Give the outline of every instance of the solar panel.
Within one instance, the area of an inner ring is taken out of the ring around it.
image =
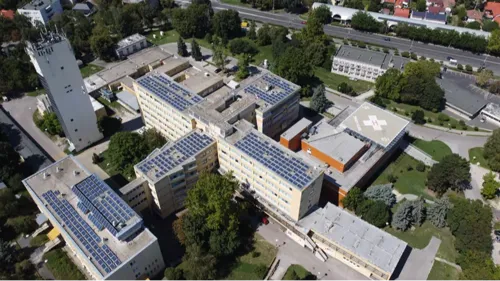
[[[176,82],[169,79],[166,76],[158,74],[151,74],[141,78],[137,80],[137,83],[153,94],[160,98],[164,101],[171,105],[178,110],[183,111],[190,106],[195,104],[203,100],[201,97],[196,94],[191,92],[177,84]]]
[[[121,262],[117,255],[106,245],[101,246],[98,244],[102,242],[101,239],[71,205],[67,200],[58,198],[58,193],[51,191],[51,190],[42,194],[42,198],[46,201],[60,219],[64,227],[72,233],[84,247],[87,251],[105,272],[109,273],[122,263]],[[89,216],[91,221],[96,219],[92,212]]]
[[[213,139],[206,135],[195,131],[192,133],[174,143],[173,145],[165,149],[152,158],[139,164],[138,165],[138,169],[147,174],[152,169],[156,169],[155,177],[159,178],[189,158],[195,155],[212,143]]]
[[[302,161],[294,158],[264,139],[251,132],[236,143],[235,146],[242,151],[262,164],[266,167],[295,185],[300,188],[305,187],[313,178],[306,173],[311,168]]]

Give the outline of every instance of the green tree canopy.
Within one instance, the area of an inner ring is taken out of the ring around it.
[[[250,75],[248,68],[250,63],[250,55],[246,54],[243,54],[238,57],[238,70],[236,74],[236,77],[241,80],[244,79]]]
[[[379,22],[369,14],[365,12],[359,11],[352,16],[351,23],[351,27],[358,30],[373,32],[377,32],[379,31],[381,26],[380,22]]]
[[[150,129],[145,130],[142,136],[142,137],[147,148],[149,152],[153,151],[154,149],[163,147],[167,142],[167,140],[160,132],[153,128],[148,128]]]
[[[427,5],[425,0],[417,0],[416,5],[417,11],[421,12],[425,12],[427,8]]]
[[[384,74],[376,78],[376,94],[381,97],[397,101],[400,99],[400,95],[401,87],[400,82],[402,78],[402,74],[397,68],[392,68],[387,70]]]
[[[203,58],[200,48],[200,47],[197,41],[193,38],[191,44],[191,56],[197,61],[201,61]]]
[[[490,32],[494,30],[499,29],[499,26],[497,22],[492,20],[484,20],[483,23],[482,27],[483,31],[485,31]]]
[[[359,187],[353,187],[342,200],[342,205],[346,208],[352,211],[356,210],[359,205],[365,200],[363,193]]]
[[[446,156],[438,163],[434,165],[429,172],[427,180],[428,188],[440,195],[444,194],[449,189],[460,191],[462,191],[469,186],[471,177],[470,170],[470,166],[468,161],[457,154],[451,154]]]
[[[327,24],[331,22],[332,16],[332,14],[330,10],[327,6],[322,6],[318,7],[312,11],[310,17],[312,16],[318,19],[319,22],[323,24]]]
[[[211,27],[211,6],[204,4],[195,4],[193,3],[185,9],[173,9],[171,17],[173,27],[177,30],[182,37],[187,38],[194,37],[199,38],[203,38],[209,31]]]
[[[255,21],[252,20],[250,23],[250,26],[247,35],[250,40],[256,40],[257,38],[256,28],[256,24]]]
[[[237,11],[233,10],[222,10],[214,15],[212,22],[214,33],[225,41],[240,36],[242,32],[241,29],[241,20]]]
[[[107,116],[104,116],[98,119],[98,128],[101,133],[106,137],[112,136],[112,135],[120,130],[122,126],[122,124],[120,120],[116,118]]]
[[[383,202],[379,201],[375,201],[366,199],[361,204],[357,206],[356,211],[356,215],[362,216],[360,217],[369,223],[374,225],[378,227],[384,227],[389,221],[390,216],[389,211],[387,207]]]
[[[303,86],[308,84],[309,80],[312,76],[312,66],[310,61],[303,55],[303,51],[296,47],[288,47],[284,53],[279,58],[275,64],[274,72],[280,76],[288,80],[293,83]]]
[[[314,91],[310,104],[310,108],[319,113],[323,113],[332,103],[326,98],[325,93],[325,88],[324,84],[320,84]]]
[[[272,43],[272,39],[270,34],[271,30],[271,28],[268,24],[264,23],[262,27],[258,29],[257,34],[257,41],[258,45],[263,46],[268,45]]]
[[[487,160],[488,164],[489,167],[494,171],[499,172],[500,170],[500,129],[496,129],[498,130],[494,130],[492,134],[488,139],[484,147],[484,152],[483,157]]]
[[[6,179],[12,176],[17,172],[18,172],[21,159],[20,156],[10,144],[6,142],[0,142],[0,179]]]
[[[97,56],[102,59],[106,61],[111,61],[115,56],[114,49],[116,41],[112,35],[106,27],[97,26],[93,29],[92,34],[90,38],[90,44],[92,52]]]
[[[496,55],[500,54],[500,30],[498,29],[494,29],[490,34],[489,40],[488,41],[487,50],[490,54],[495,55]]]
[[[484,175],[483,177],[483,181],[481,193],[484,198],[487,199],[492,199],[496,198],[496,196],[500,187],[500,182],[496,181],[496,175],[490,171],[490,172]]]
[[[127,177],[133,177],[134,175],[133,166],[141,161],[149,153],[148,148],[141,135],[133,132],[118,132],[110,138],[109,146],[107,152],[107,160],[110,166],[116,171],[120,172]]]
[[[182,57],[187,57],[188,55],[187,47],[183,39],[179,36],[177,43],[177,54]]]
[[[45,113],[42,117],[42,118],[37,121],[36,124],[42,131],[46,132],[51,135],[57,135],[62,136],[64,133],[56,114],[52,112],[53,113]]]

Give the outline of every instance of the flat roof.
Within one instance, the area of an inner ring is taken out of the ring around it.
[[[40,10],[44,9],[48,6],[55,2],[60,2],[57,0],[52,1],[48,0],[34,0],[24,5],[21,9],[28,10]]]
[[[154,182],[159,181],[176,168],[181,168],[184,163],[192,161],[197,154],[215,142],[211,137],[199,131],[195,130],[186,135],[174,142],[164,145],[161,149],[157,149],[142,161],[135,166],[136,170],[141,172],[145,177]]]
[[[342,45],[337,52],[335,56],[344,59],[372,65],[385,69],[391,68],[393,67],[401,70],[411,60],[399,56],[395,56],[381,52],[372,50],[355,47],[347,45]]]
[[[241,93],[254,96],[256,98],[259,105],[259,110],[265,111],[269,110],[291,96],[296,95],[299,89],[301,87],[267,71],[250,82],[245,86],[236,89],[236,93]]]
[[[251,158],[267,168],[268,172],[272,172],[289,182],[296,188],[300,190],[306,187],[320,175],[322,171],[309,164],[292,152],[282,147],[279,143],[250,127],[246,128],[247,122],[242,123],[245,127],[245,131],[241,130],[226,139],[233,143],[233,146]]]
[[[124,90],[116,94],[117,99],[124,103],[131,108],[136,111],[140,110],[139,105],[137,99],[137,97],[133,94],[126,90]]]
[[[446,103],[458,108],[472,116],[479,112],[479,111],[485,107],[488,102],[481,94],[477,93],[477,91],[481,92],[481,89],[472,84],[469,80],[463,78],[458,76],[444,74],[443,72],[442,79],[436,78],[436,81],[440,87],[444,90],[445,94]]]
[[[327,123],[327,120],[323,120],[314,125],[309,132],[308,137],[304,140],[313,147],[343,164],[345,164],[353,158],[365,145],[365,143],[343,131],[339,131]]]
[[[404,130],[409,123],[409,121],[397,116],[394,114],[388,111],[378,107],[366,101],[339,125],[367,138],[384,147],[386,147]]]
[[[153,72],[151,72],[146,75],[136,80],[136,82],[140,87],[178,110],[182,112],[189,108],[189,107],[202,101],[202,98],[190,90],[174,81],[172,78],[164,74]]]
[[[140,34],[136,33],[119,41],[117,44],[117,49],[125,48],[134,44],[141,41],[146,40],[146,37]]]
[[[220,85],[223,80],[221,77],[214,73],[207,71],[201,70],[193,66],[180,73],[173,77],[177,82],[177,78],[184,75],[184,79],[178,83],[191,90],[195,93],[198,94],[213,86],[218,84]]]
[[[87,259],[103,276],[107,276],[125,261],[139,253],[147,246],[156,240],[156,237],[143,227],[142,218],[138,215],[103,181],[93,174],[89,173],[73,156],[69,156],[54,163],[46,168],[23,180],[24,185],[30,190],[34,200],[40,208],[48,210],[46,214],[59,230],[75,242],[79,249],[81,259]],[[126,242],[126,238],[131,240]]]
[[[298,225],[305,234],[311,230],[317,234],[326,238],[336,245],[353,253],[358,257],[382,270],[391,274],[393,273],[407,247],[407,243],[380,229],[366,222],[360,218],[328,202],[324,208],[319,208],[298,222]]]
[[[289,140],[296,136],[305,129],[309,127],[312,123],[313,122],[305,118],[303,118],[297,122],[293,125],[287,130],[283,133],[282,132],[281,137],[287,140]]]

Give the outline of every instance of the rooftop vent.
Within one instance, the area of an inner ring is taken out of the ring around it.
[[[207,72],[205,72],[204,75],[205,77],[209,77],[211,75]]]
[[[265,91],[269,91],[273,89],[272,85],[268,84],[267,84],[265,89],[267,90]]]
[[[43,174],[43,179],[46,179],[48,175],[45,171]]]
[[[74,176],[78,176],[79,174],[80,173],[76,170],[74,170],[73,173]]]

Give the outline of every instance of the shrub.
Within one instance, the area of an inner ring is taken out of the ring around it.
[[[397,49],[394,51],[394,55],[399,56],[399,51]]]
[[[407,167],[407,171],[412,171],[413,169],[413,167],[409,164]]]
[[[389,212],[387,207],[385,203],[380,201],[373,201],[367,199],[360,204],[356,209],[356,214],[362,217],[366,221],[371,224],[378,227],[384,227],[389,220]]]
[[[232,54],[238,54],[236,55],[243,54],[243,53],[253,55],[257,53],[258,51],[257,47],[253,41],[247,40],[241,38],[237,38],[232,40],[229,44],[229,50],[230,50]]]
[[[344,39],[343,42],[344,45],[349,45],[349,41],[346,39]]]
[[[94,153],[93,152],[92,158],[92,162],[93,164],[97,164],[101,162],[102,160],[100,156],[98,154]]]
[[[383,51],[385,53],[389,53],[389,50],[386,48],[384,48]]]
[[[398,179],[398,177],[392,174],[388,174],[387,176],[387,180],[392,183],[395,183]]]
[[[260,252],[255,251],[253,252],[252,253],[252,257],[255,258],[259,257],[260,256]]]
[[[415,123],[416,124],[424,124],[425,122],[425,114],[423,110],[415,110],[412,115],[412,119]]]
[[[422,162],[418,162],[416,166],[416,170],[420,172],[424,172],[426,168],[425,164]]]
[[[462,71],[463,69],[463,65],[462,64],[458,64],[457,67],[458,70]]]
[[[367,48],[366,43],[362,42],[358,42],[358,47],[361,48],[366,48],[366,46]]]
[[[445,115],[447,114],[439,113],[438,118],[439,122],[440,121],[446,122],[450,120],[449,116]]]
[[[467,64],[465,67],[465,70],[470,73],[470,72],[474,71],[473,70],[472,66]]]
[[[401,53],[401,55],[402,57],[409,58],[410,56],[409,52],[405,51]]]
[[[479,129],[476,125],[474,128],[474,131],[478,131]]]
[[[410,54],[411,59],[416,60],[418,60],[418,58],[417,54],[413,53]]]

